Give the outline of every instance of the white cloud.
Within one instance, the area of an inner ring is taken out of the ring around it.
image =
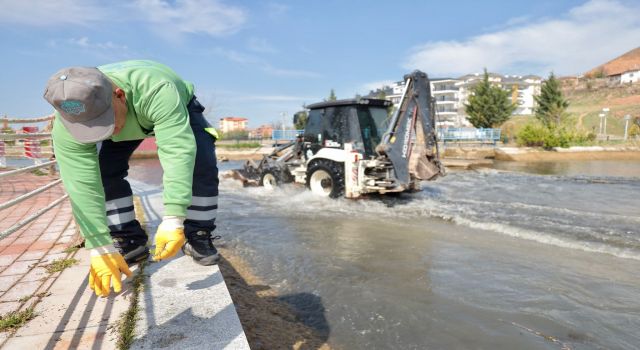
[[[405,69],[421,69],[433,76],[446,75],[458,76],[463,74],[480,71],[485,67],[492,71],[510,74],[523,74],[532,73],[546,75],[552,70],[559,74],[580,74],[623,53],[640,45],[640,6],[636,3],[625,3],[614,0],[592,0],[570,10],[566,15],[556,19],[546,19],[524,25],[519,17],[508,22],[509,28],[478,35],[462,41],[440,41],[430,42],[413,48],[408,59],[402,64]]]
[[[85,37],[67,39],[67,43],[71,45],[80,47],[86,49],[114,50],[127,50],[128,48],[127,46],[115,44],[111,41],[101,42],[103,43],[97,42],[91,42],[89,38],[85,36]]]
[[[46,27],[47,26],[67,25],[69,24],[86,26],[97,21],[103,21],[108,17],[111,11],[92,0],[23,0],[19,1],[13,0],[0,0],[0,23],[17,24]]]
[[[379,81],[376,81],[363,84],[362,85],[360,90],[365,91],[368,93],[369,91],[373,91],[377,89],[381,88],[385,86],[389,86],[394,83],[394,81],[388,80],[383,80]]]
[[[220,0],[136,0],[131,3],[109,3],[97,0],[0,0],[0,23],[47,27],[63,25],[77,25],[86,26],[100,22],[115,21],[146,22],[161,35],[171,38],[178,38],[183,34],[203,34],[211,36],[223,36],[232,34],[238,31],[246,22],[247,16],[244,10],[237,6],[227,5]]]
[[[261,68],[265,72],[275,76],[285,77],[300,78],[316,78],[320,77],[320,74],[314,72],[302,70],[298,70],[286,69],[274,67],[268,63],[264,63]]]
[[[253,37],[248,40],[247,45],[248,49],[255,52],[262,53],[276,53],[277,51],[266,39],[262,38],[259,38]]]
[[[246,21],[246,15],[245,11],[238,7],[224,4],[218,0],[178,0],[171,2],[167,0],[136,0],[135,5],[138,9],[141,15],[146,16],[146,19],[155,25],[160,26],[159,32],[172,36],[184,33],[203,33],[212,36],[222,36],[232,34],[238,31]]]

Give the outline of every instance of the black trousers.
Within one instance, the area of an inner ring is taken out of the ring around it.
[[[146,244],[148,237],[135,218],[131,186],[125,178],[128,174],[129,164],[129,159],[142,140],[115,142],[106,139],[102,143],[99,153],[99,161],[103,185],[105,192],[107,221],[112,237],[124,239],[130,243],[138,245]],[[215,222],[218,203],[218,173],[215,149],[215,138],[204,129],[210,127],[203,115],[204,108],[194,96],[187,107],[192,128],[197,148],[192,187],[192,203],[187,209],[185,224],[185,234],[189,237],[199,231],[212,232],[215,228]]]

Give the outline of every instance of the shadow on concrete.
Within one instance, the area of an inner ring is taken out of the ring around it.
[[[90,322],[91,315],[96,305],[98,298],[92,291],[86,304],[81,304],[82,295],[87,292],[88,286],[88,273],[71,300],[65,312],[56,326],[54,331],[46,344],[45,349],[53,349],[57,347],[63,332],[68,332],[73,331],[73,334],[68,342],[68,349],[79,349],[87,346],[87,343],[81,344],[82,339],[86,331],[97,334],[95,340],[91,345],[91,350],[98,350],[102,348],[103,343],[99,334],[105,334],[110,323],[113,323],[121,315],[112,315],[113,305],[118,299],[125,298],[131,293],[129,279],[124,281],[122,291],[116,294],[112,292],[106,299],[106,304],[96,328],[95,321]],[[76,315],[82,315],[75,329],[67,329],[67,325]]]
[[[190,290],[194,290],[205,289],[210,288],[220,283],[224,283],[224,280],[220,279],[218,274],[212,274],[208,276],[199,281],[195,281],[188,284],[187,285],[187,289]]]
[[[145,286],[140,301],[144,314],[142,323],[138,324],[138,334],[143,335],[136,339],[131,349],[177,348],[181,349],[202,348],[212,349],[235,348],[241,349],[243,344],[242,329],[238,323],[235,309],[231,303],[225,306],[221,305],[222,300],[212,300],[219,291],[210,289],[225,283],[220,273],[210,267],[211,274],[205,272],[188,282],[189,278],[194,276],[195,271],[207,269],[194,263],[180,253],[175,258],[151,263],[145,269]]]
[[[234,316],[235,312],[231,304],[222,310],[216,313],[213,317],[205,318],[194,315],[193,308],[186,309],[169,320],[159,325],[156,325],[148,329],[145,335],[135,340],[132,349],[190,349],[194,348],[213,349],[223,349],[234,342],[234,340],[241,334],[236,334],[228,333],[223,336],[212,336],[212,333],[224,333],[225,329],[220,329],[223,325],[216,321],[226,319]]]
[[[330,334],[330,327],[327,321],[321,297],[311,293],[298,293],[279,296],[269,286],[260,284],[252,284],[248,281],[230,264],[228,260],[222,257],[219,266],[231,295],[251,349],[328,349],[326,344]]]

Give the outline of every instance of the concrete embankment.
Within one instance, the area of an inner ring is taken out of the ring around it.
[[[528,162],[541,161],[587,160],[640,160],[640,147],[613,147],[592,146],[588,147],[555,148],[551,150],[544,150],[533,148],[502,147],[495,150],[495,159],[506,161],[524,161]]]
[[[538,148],[520,147],[455,147],[450,146],[441,150],[443,164],[447,167],[454,168],[470,168],[480,166],[491,166],[494,160],[524,162],[549,161],[590,160],[640,160],[640,147],[634,146],[600,146],[557,148],[546,150]],[[266,154],[270,153],[274,148],[264,147],[258,149],[244,150],[230,150],[223,148],[217,148],[217,154],[219,158],[231,160],[261,159]]]

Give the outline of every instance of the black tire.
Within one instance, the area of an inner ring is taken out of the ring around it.
[[[280,186],[281,182],[278,177],[276,172],[268,169],[262,172],[260,178],[259,185],[266,188],[272,189],[276,187]]]
[[[312,161],[307,170],[306,177],[306,185],[313,193],[332,198],[338,198],[344,196],[345,189],[344,176],[344,164],[323,159]]]
[[[274,188],[279,186],[285,183],[289,183],[293,181],[293,177],[286,171],[274,168],[264,170],[261,174],[260,177],[259,185],[268,188]]]

